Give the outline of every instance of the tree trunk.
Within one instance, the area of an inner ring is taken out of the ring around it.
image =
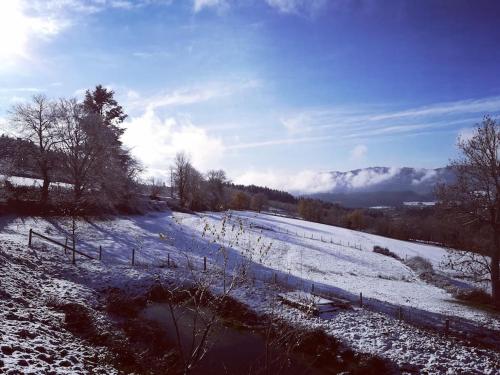
[[[492,298],[493,304],[500,308],[500,271],[499,266],[500,244],[500,230],[495,226],[493,228],[493,232],[494,240],[493,238],[494,246],[493,250],[491,254],[490,269],[491,276]]]
[[[43,182],[41,190],[41,198],[40,200],[42,204],[46,204],[48,200],[49,192],[50,178],[49,180],[48,172],[44,170],[45,171],[42,171]]]
[[[499,253],[496,248],[491,257],[491,275],[492,295],[493,303],[498,307],[500,307],[500,274],[499,257]]]

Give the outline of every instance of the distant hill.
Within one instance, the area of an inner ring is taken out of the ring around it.
[[[424,169],[420,168],[407,168],[371,167],[345,172],[330,172],[331,178],[331,187],[328,191],[307,195],[309,196],[327,201],[339,203],[347,207],[395,206],[401,205],[405,202],[412,201],[431,201],[435,199],[433,192],[437,183],[450,183],[455,179],[451,168]]]

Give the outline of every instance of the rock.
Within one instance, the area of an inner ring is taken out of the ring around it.
[[[5,355],[13,355],[11,354],[15,351],[14,350],[13,348],[9,346],[4,345],[0,347],[0,351]]]
[[[37,358],[50,364],[52,364],[54,362],[53,358],[45,354],[42,353],[38,355]]]
[[[73,365],[72,364],[71,362],[67,360],[62,360],[64,361],[59,362],[59,366],[65,367],[69,367]]]
[[[25,367],[29,366],[28,362],[24,359],[22,359],[18,361],[17,364],[21,366]]]
[[[36,346],[34,349],[39,352],[42,353],[46,353],[46,349],[44,347],[40,346]]]

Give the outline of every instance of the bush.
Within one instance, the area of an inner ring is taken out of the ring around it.
[[[240,191],[236,191],[233,195],[230,205],[232,209],[239,210],[246,210],[250,208],[250,197],[245,193]]]
[[[469,290],[460,290],[455,293],[455,297],[460,300],[469,302],[477,304],[488,304],[492,302],[492,298],[488,293],[481,289],[473,289]]]
[[[419,256],[415,256],[407,260],[405,263],[411,269],[419,274],[429,273],[433,273],[434,272],[432,264],[428,260],[424,258]]]
[[[396,254],[392,252],[387,248],[383,248],[379,246],[375,245],[373,249],[373,252],[386,256],[388,256],[398,260],[401,260],[401,258]]]

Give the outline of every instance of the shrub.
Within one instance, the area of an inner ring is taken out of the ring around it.
[[[419,256],[415,256],[407,260],[405,263],[411,269],[419,274],[429,273],[433,273],[434,272],[432,264],[428,260],[424,258]]]
[[[473,289],[469,290],[460,290],[455,293],[455,297],[458,299],[469,302],[477,304],[488,304],[492,301],[491,297],[488,293],[481,289]]]
[[[401,260],[401,258],[396,254],[392,252],[387,248],[383,248],[379,246],[375,245],[373,249],[373,252],[386,256],[388,256],[398,260]]]

